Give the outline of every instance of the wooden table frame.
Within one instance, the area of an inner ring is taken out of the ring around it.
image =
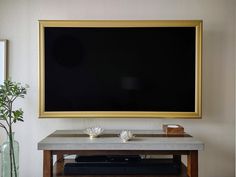
[[[43,177],[53,177],[53,155],[57,155],[57,159],[63,159],[63,155],[66,154],[70,154],[91,155],[136,155],[140,154],[159,155],[173,155],[175,159],[176,158],[181,158],[181,155],[187,155],[187,171],[188,177],[198,177],[198,150],[44,150],[43,153]]]

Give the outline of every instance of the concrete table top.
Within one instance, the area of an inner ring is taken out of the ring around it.
[[[169,137],[165,136],[164,132],[160,130],[151,131],[147,130],[131,130],[132,133],[137,136],[125,143],[120,139],[119,134],[122,131],[116,130],[107,130],[103,132],[103,136],[91,139],[81,130],[58,130],[48,136],[38,143],[38,150],[204,150],[204,145],[202,141],[197,140],[193,137],[189,136],[175,137]]]

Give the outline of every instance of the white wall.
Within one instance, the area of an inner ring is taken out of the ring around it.
[[[199,154],[199,168],[200,172],[199,177],[234,177],[234,154],[235,140],[234,135],[235,115],[235,47],[235,34],[236,20],[235,11],[236,3],[232,0],[36,0],[0,0],[0,38],[5,38],[9,40],[9,73],[13,80],[29,84],[30,88],[27,98],[20,103],[25,111],[25,122],[15,125],[16,137],[19,142],[21,147],[20,158],[20,173],[22,177],[42,177],[42,152],[37,150],[37,142],[56,129],[79,129],[94,125],[99,125],[107,129],[120,129],[124,128],[135,129],[159,129],[163,123],[178,123],[183,125],[187,132],[205,142],[205,150]],[[130,119],[38,119],[38,19],[57,19],[70,20],[93,19],[191,19],[203,19],[204,23],[203,68],[203,116],[202,120]],[[0,136],[2,143],[4,135],[2,133]]]
[[[236,60],[236,7],[234,11],[235,15],[235,20],[234,18],[235,24],[235,38],[234,43],[235,49],[234,53],[235,51],[235,62]],[[235,119],[235,123],[234,121],[235,125],[235,126],[233,126],[236,127],[236,105],[235,106],[235,111],[234,109],[235,113],[234,112]],[[235,142],[235,149],[234,154],[235,152],[234,156],[235,154],[235,160],[236,158],[236,141]],[[235,79],[236,77],[236,61],[235,64],[235,74],[234,72],[235,75]],[[236,173],[236,163],[234,163],[235,166],[234,173]],[[234,129],[234,138],[235,136],[236,137],[236,134],[235,128]],[[236,90],[236,81],[235,83],[235,92]],[[235,102],[236,100],[236,94],[234,94],[235,98]],[[236,140],[236,139],[236,138],[235,137],[235,140]],[[236,2],[235,3],[236,5]]]

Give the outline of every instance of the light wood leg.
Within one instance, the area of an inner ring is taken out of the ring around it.
[[[52,157],[52,152],[49,150],[44,150],[43,153],[43,177],[52,177],[52,164],[53,166],[52,162],[53,164]]]
[[[198,151],[190,151],[190,152],[187,156],[187,172],[189,177],[198,177]]]

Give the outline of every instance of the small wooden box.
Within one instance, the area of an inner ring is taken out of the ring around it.
[[[164,123],[163,128],[164,133],[169,134],[174,134],[183,135],[184,133],[184,127],[181,126],[177,124],[165,124]]]

